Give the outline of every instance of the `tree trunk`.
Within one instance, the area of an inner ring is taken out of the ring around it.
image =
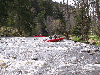
[[[99,47],[100,45],[100,34],[99,36]]]
[[[67,31],[66,36],[67,40],[69,40],[69,35],[68,37],[69,33]]]

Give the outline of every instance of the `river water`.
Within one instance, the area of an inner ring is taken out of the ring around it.
[[[100,75],[100,47],[96,47],[96,46],[83,43],[77,42],[76,43],[73,41],[64,39],[60,42],[46,42],[42,41],[49,38],[47,37],[43,37],[39,38],[33,37],[2,37],[0,40],[0,75]]]

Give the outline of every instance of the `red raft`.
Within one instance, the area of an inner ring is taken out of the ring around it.
[[[39,35],[37,36],[33,36],[36,37],[46,37],[44,36]]]
[[[44,42],[57,42],[63,40],[65,38],[56,38],[56,39],[44,40]]]

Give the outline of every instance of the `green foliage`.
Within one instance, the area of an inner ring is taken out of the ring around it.
[[[100,36],[94,35],[88,35],[89,39],[95,40],[96,41],[95,46],[99,46],[99,41],[98,37]]]
[[[91,41],[96,41],[94,45],[97,46],[99,46],[99,41],[98,43],[99,40],[97,35],[88,35],[88,38],[93,40],[90,41],[90,45],[91,44],[94,43]],[[71,40],[84,43],[86,42],[82,39],[82,36],[77,37],[79,36],[76,37]],[[91,43],[91,42],[92,42],[92,43]]]
[[[25,36],[24,31],[22,31],[22,35],[19,35],[18,30],[17,28],[12,27],[2,26],[0,29],[0,35],[7,36]]]
[[[65,4],[61,4],[60,2],[60,4],[56,2],[52,2],[52,0],[0,0],[0,25],[1,25],[0,27],[3,26],[17,28],[19,34],[21,30],[22,31],[26,32],[25,33],[25,34],[29,34],[30,36],[35,34],[36,31],[35,30],[38,24],[41,25],[41,31],[43,35],[47,35],[49,33],[46,31],[46,27],[47,28],[45,24],[47,23],[45,22],[47,18],[47,16],[53,17],[53,20],[58,19],[60,20],[59,27],[54,29],[56,29],[56,31],[57,31],[62,34],[66,31],[66,21],[65,23],[66,18],[64,16],[63,12],[64,12],[62,8],[64,7],[64,8],[66,7]],[[86,30],[85,26],[87,26],[83,23],[87,22],[87,18],[86,21],[82,19],[82,17],[84,14],[82,16],[82,9],[79,10],[80,12],[76,14],[75,24],[76,24],[74,28],[73,29],[73,34],[77,36],[79,36],[83,34],[84,33],[86,33],[82,31]],[[54,31],[51,33],[55,33],[55,30]]]
[[[48,34],[46,30],[45,20],[47,19],[47,16],[53,16],[53,19],[54,18],[60,18],[62,21],[63,17],[62,12],[60,12],[59,8],[58,4],[59,6],[59,3],[55,3],[51,1],[53,0],[12,0],[6,1],[8,0],[4,1],[6,0],[0,0],[0,25],[3,26],[12,27],[17,28],[19,33],[21,32],[19,31],[23,30],[25,33],[26,34],[32,35],[35,34],[36,30],[35,32],[35,28],[38,22],[39,23],[40,23],[42,31],[42,33],[47,35]],[[57,10],[54,12],[57,12],[53,14],[54,10]],[[57,16],[55,17],[54,17],[55,14]],[[55,9],[52,7],[56,7]],[[36,20],[38,21],[34,21],[34,19]]]
[[[80,8],[78,12],[77,14],[76,12],[75,19],[75,25],[72,30],[72,33],[76,36],[87,35],[89,33],[90,23],[90,18],[86,16],[86,14],[85,10],[83,14],[83,8]]]
[[[99,41],[98,36],[96,35],[88,35],[89,39],[93,38],[91,39],[98,41]]]
[[[79,40],[83,37],[81,36],[77,36],[71,40],[76,41],[82,41],[84,40]]]
[[[81,12],[77,13],[76,12],[75,21],[75,25],[72,31],[72,32],[75,36],[79,36],[83,34],[82,33],[81,31],[83,27],[82,28],[83,24],[82,26],[83,23],[82,16],[81,10],[82,12],[81,8],[79,11]]]
[[[6,25],[7,25],[7,20],[8,16],[7,9],[8,8],[7,3],[8,5],[7,1],[3,0],[0,0],[0,22],[1,26]]]

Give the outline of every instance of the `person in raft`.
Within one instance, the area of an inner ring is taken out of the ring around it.
[[[41,34],[38,36],[43,36]]]
[[[55,34],[54,36],[56,40],[57,36],[57,35]]]
[[[52,39],[51,35],[50,34],[49,38]]]

